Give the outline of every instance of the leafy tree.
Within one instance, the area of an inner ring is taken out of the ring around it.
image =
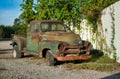
[[[38,19],[49,19],[60,20],[66,23],[67,23],[68,26],[70,26],[72,22],[73,27],[78,27],[78,28],[80,27],[80,23],[82,19],[86,19],[89,23],[93,24],[93,28],[96,29],[97,27],[97,22],[99,22],[100,21],[101,11],[108,6],[117,1],[119,0],[36,0],[38,1],[36,5],[35,4],[36,16],[35,14],[37,20]]]
[[[13,30],[14,28],[14,33],[17,34],[22,35],[26,35],[27,26],[29,26],[27,24],[23,24],[21,19],[17,18],[14,20]]]
[[[3,36],[3,28],[1,24],[0,27],[0,40]]]
[[[24,35],[26,35],[27,27],[30,21],[34,19],[34,16],[35,12],[33,10],[33,0],[23,0],[23,3],[19,6],[21,6],[21,10],[22,12],[19,16],[19,17],[14,20],[14,23],[13,28],[15,32],[15,34]]]
[[[21,21],[25,23],[23,24],[28,24],[30,21],[34,19],[34,16],[35,12],[33,10],[33,0],[23,0],[23,3],[19,6],[21,6],[21,10],[22,12],[20,16],[18,17],[23,20]]]
[[[19,25],[23,24],[22,23],[22,20],[18,18],[15,18],[14,22],[14,26]]]
[[[11,34],[15,33],[14,32],[14,31],[12,27],[13,26],[10,26],[0,25],[0,38],[11,38]]]
[[[81,20],[86,19],[89,23],[93,25],[93,31],[94,29],[94,32],[97,27],[97,23],[100,22],[101,12],[103,9],[117,1],[119,0],[37,0],[37,2],[38,3],[34,4],[34,0],[23,0],[23,3],[21,5],[22,14],[20,16],[20,20],[21,18],[22,22],[25,22],[22,24],[28,24],[31,20],[35,19],[40,20],[60,20],[66,24],[66,25],[71,26],[72,23],[73,27],[77,27],[78,29],[80,28],[80,24]]]
[[[4,34],[3,38],[11,38],[11,34],[15,33],[14,32],[13,28],[10,26],[6,26],[2,29],[4,30]]]
[[[74,27],[75,25],[78,26],[78,22],[80,24],[81,19],[79,6],[78,1],[80,4],[80,1],[78,0],[73,0],[75,1],[71,0],[36,0],[38,1],[36,5],[35,4],[36,16],[35,14],[37,20],[38,19],[43,19],[56,20],[60,20],[64,22],[65,24],[66,22],[69,27],[72,22]]]

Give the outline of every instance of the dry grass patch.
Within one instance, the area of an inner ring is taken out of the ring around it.
[[[120,71],[120,64],[118,63],[114,60],[109,58],[108,56],[104,55],[99,55],[98,53],[94,53],[94,54],[91,60],[88,61],[84,61],[81,63],[74,64],[72,63],[63,64],[63,67],[66,69],[88,69],[93,70],[106,71],[112,72],[116,71]]]

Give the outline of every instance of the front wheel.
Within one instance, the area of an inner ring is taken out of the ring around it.
[[[52,55],[50,50],[48,50],[46,54],[46,64],[50,66],[54,66],[55,64],[55,60],[53,56],[54,55]]]

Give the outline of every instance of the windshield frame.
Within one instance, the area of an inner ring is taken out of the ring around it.
[[[66,31],[64,24],[63,24],[59,22],[43,22],[41,23],[40,24],[40,28],[41,32],[56,31]],[[46,28],[45,25],[41,25],[44,24],[46,24]],[[42,27],[44,26],[44,28]],[[59,26],[58,27],[58,25],[59,25]],[[59,28],[60,27],[62,28]]]

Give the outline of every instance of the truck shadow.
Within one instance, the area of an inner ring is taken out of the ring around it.
[[[23,58],[33,57],[37,57],[35,55],[27,54],[25,54]]]
[[[92,56],[93,57],[89,60],[87,61],[91,61],[94,62],[98,60],[98,59],[104,55],[104,52],[101,50],[95,49],[90,52],[90,53]]]
[[[120,79],[120,72],[118,73],[117,73],[107,76],[103,78],[100,79]]]
[[[10,52],[11,51],[13,50],[11,49],[0,49],[0,54],[5,54]]]

